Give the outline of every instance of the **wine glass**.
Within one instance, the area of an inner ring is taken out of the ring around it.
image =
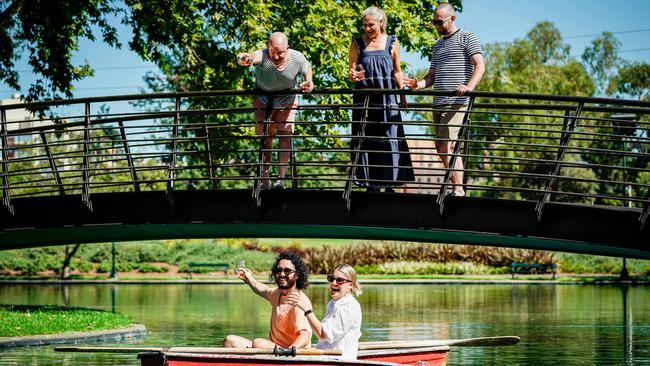
[[[239,53],[237,56],[237,63],[242,66],[249,66],[252,64],[252,60],[250,56],[246,53]]]
[[[412,82],[415,78],[415,74],[414,71],[410,70],[406,70],[403,75],[403,88],[408,89]]]
[[[246,269],[246,264],[245,260],[240,260],[237,265],[237,271],[238,275],[245,267]]]

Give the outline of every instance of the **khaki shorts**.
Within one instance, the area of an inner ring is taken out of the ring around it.
[[[439,109],[442,111],[433,111],[433,121],[437,129],[437,137],[443,139],[458,140],[460,128],[464,120],[466,113],[462,113],[468,109],[467,105],[456,104],[452,105],[448,105],[434,106],[434,109]]]
[[[269,126],[269,135],[271,136],[275,135],[276,130],[279,131],[294,133],[294,125],[296,110],[298,104],[296,102],[278,107],[272,111],[269,119],[271,122]],[[261,135],[264,131],[264,123],[266,112],[266,105],[264,104],[256,97],[253,102],[253,106],[255,109],[254,116],[256,123],[256,128],[255,130],[257,135]]]

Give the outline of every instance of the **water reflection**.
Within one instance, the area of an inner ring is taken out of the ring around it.
[[[364,311],[363,340],[459,338],[503,335],[519,335],[523,340],[518,346],[495,348],[454,348],[448,365],[540,365],[550,363],[572,365],[650,365],[650,289],[646,287],[625,286],[545,285],[505,285],[366,285],[364,294],[359,298]],[[125,313],[150,330],[146,338],[127,342],[131,344],[162,345],[218,345],[226,334],[233,333],[252,338],[268,334],[270,305],[242,285],[108,285],[4,285],[0,287],[0,302],[15,304],[54,304],[87,307]],[[134,355],[57,354],[48,346],[26,349],[0,351],[0,365],[139,365]],[[322,317],[329,294],[326,286],[312,286],[307,290],[318,316]]]

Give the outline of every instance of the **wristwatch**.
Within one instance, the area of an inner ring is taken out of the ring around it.
[[[308,310],[304,312],[304,316],[306,317],[311,313],[314,311],[311,309],[309,310]]]

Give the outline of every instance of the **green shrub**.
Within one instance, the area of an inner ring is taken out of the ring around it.
[[[149,263],[140,263],[138,266],[138,271],[142,273],[165,273],[169,271],[168,267],[163,265],[159,266]]]
[[[420,275],[436,275],[451,274],[455,275],[470,274],[485,274],[492,273],[493,269],[487,266],[466,262],[456,262],[442,263],[420,262],[403,261],[401,262],[391,262],[380,264],[355,267],[359,274],[377,274],[392,275],[397,274]],[[504,270],[500,267],[499,271]]]

